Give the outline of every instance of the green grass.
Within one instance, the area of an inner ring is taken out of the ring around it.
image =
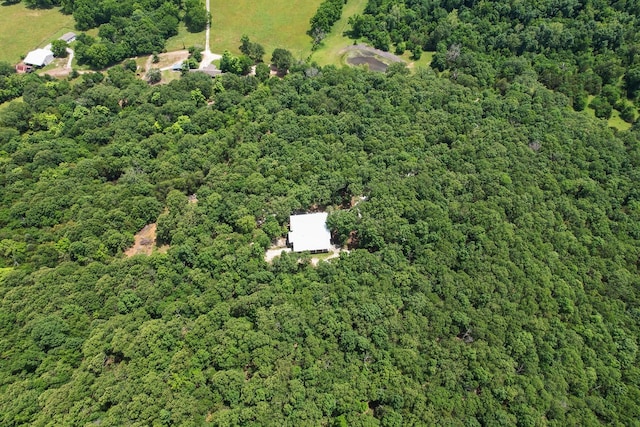
[[[362,14],[367,4],[367,0],[348,0],[343,9],[341,19],[335,23],[330,34],[324,39],[321,47],[313,53],[311,59],[315,61],[320,65],[334,65],[339,66],[346,65],[346,58],[339,52],[349,45],[354,44],[352,40],[342,34],[349,29],[348,18],[356,14]],[[310,46],[311,38],[308,38]]]
[[[611,117],[608,121],[608,125],[619,130],[629,130],[632,126],[632,124],[625,121],[621,118],[619,113],[618,111],[614,109]]]
[[[179,50],[187,49],[191,46],[200,46],[203,50],[205,46],[206,31],[194,33],[188,31],[184,23],[180,21],[177,35],[166,40],[165,49],[168,52]],[[201,0],[201,4],[205,4],[205,0]],[[211,6],[213,12],[213,3]]]
[[[322,46],[312,54],[312,59],[321,65],[333,65],[340,66],[347,65],[346,61],[349,56],[341,52],[345,47],[354,44],[354,40],[343,35],[345,31],[349,30],[348,20],[351,16],[363,13],[368,0],[348,0],[344,7],[341,18],[334,26],[331,33],[323,41]],[[413,69],[421,67],[429,67],[435,52],[423,52],[420,60],[415,61],[410,58],[411,53],[407,50],[401,57],[405,60],[409,67]],[[393,49],[389,52],[393,53]]]
[[[415,61],[410,58],[411,53],[407,51],[401,57],[406,60],[409,65],[409,67],[413,69],[418,68],[429,68],[434,55],[436,51],[430,51],[422,52],[421,58],[419,60]]]
[[[165,46],[166,51],[169,52],[178,50],[187,49],[191,46],[201,46],[204,50],[205,44],[205,31],[194,33],[188,32],[183,22],[181,22],[179,26],[177,35],[168,39]]]
[[[608,121],[608,126],[616,129],[621,131],[630,129],[633,125],[621,119],[618,110],[613,109],[611,118]],[[591,117],[595,118],[595,114],[594,110],[587,106],[584,111],[584,113]],[[588,95],[587,105],[589,105],[596,96]]]
[[[311,52],[311,39],[306,33],[310,27],[309,22],[322,0],[279,0],[263,1],[241,0],[234,1],[222,0],[211,0],[211,11],[212,19],[210,43],[210,48],[212,52],[221,54],[225,49],[238,55],[241,35],[246,34],[254,42],[261,44],[266,50],[265,60],[269,60],[274,49],[278,47],[290,50],[295,58],[306,59]]]
[[[168,83],[174,80],[180,79],[181,75],[181,72],[174,71],[168,70],[166,70],[161,72],[162,78],[161,83],[164,84]]]
[[[43,10],[28,9],[22,3],[8,6],[0,6],[0,60],[16,63],[31,50],[44,46],[65,33],[74,30],[74,21],[72,16],[60,13],[58,8]]]

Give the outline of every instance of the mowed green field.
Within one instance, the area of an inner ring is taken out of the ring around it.
[[[204,49],[205,43],[205,31],[194,33],[188,31],[183,23],[181,22],[178,28],[178,34],[175,36],[168,39],[165,46],[165,50],[169,52],[178,50],[187,49],[191,46],[198,46]]]
[[[311,39],[306,33],[310,26],[309,22],[322,0],[237,0],[232,2],[227,0],[211,0],[211,12],[212,20],[210,42],[210,50],[215,53],[222,53],[225,49],[238,55],[241,35],[246,34],[253,41],[261,44],[266,50],[265,60],[269,60],[274,49],[280,47],[290,50],[296,59],[306,59],[311,52]]]
[[[31,50],[45,45],[67,32],[73,31],[74,21],[72,16],[60,13],[58,8],[43,10],[29,9],[21,4],[6,6],[0,6],[0,61],[17,62]]]

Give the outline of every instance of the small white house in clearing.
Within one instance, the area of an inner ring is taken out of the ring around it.
[[[328,252],[331,248],[331,235],[326,225],[328,213],[310,213],[312,214],[290,215],[290,230],[288,234],[288,243],[292,248],[293,252],[301,252],[308,251],[313,253]]]
[[[52,50],[46,49],[37,49],[28,53],[23,62],[28,65],[39,67],[42,67],[52,62],[54,58]]]

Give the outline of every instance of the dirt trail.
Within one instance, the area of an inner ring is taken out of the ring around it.
[[[202,54],[202,60],[199,69],[204,69],[210,65],[214,60],[218,60],[222,57],[221,55],[212,53],[210,49],[210,22],[208,22],[206,27],[205,36],[206,37],[205,42],[205,48]],[[206,0],[206,9],[208,14],[210,14],[210,0]]]

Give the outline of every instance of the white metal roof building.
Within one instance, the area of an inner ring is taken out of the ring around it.
[[[40,67],[47,65],[53,61],[54,57],[52,51],[48,49],[37,49],[28,53],[23,62],[29,65]]]
[[[73,32],[69,32],[64,34],[58,39],[63,40],[68,43],[70,43],[76,40],[76,34]]]
[[[316,252],[325,252],[331,250],[331,235],[326,225],[327,213],[311,213],[313,214],[293,215],[290,216],[290,231],[288,234],[288,241],[294,252],[301,252],[305,251]]]

